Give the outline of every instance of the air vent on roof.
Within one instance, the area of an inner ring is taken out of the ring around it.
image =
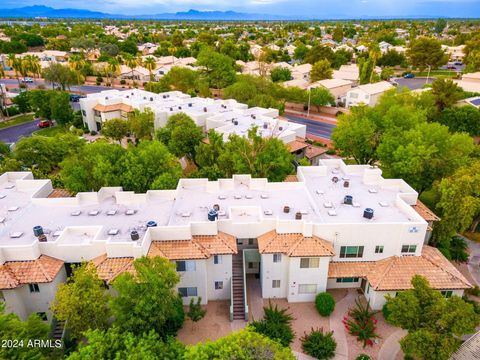
[[[324,193],[324,191],[322,190],[316,190],[316,194],[319,195],[323,195]]]
[[[105,96],[105,100],[108,100],[110,98],[106,97]]]
[[[248,194],[244,196],[246,197],[244,198],[249,199],[253,199],[253,196],[250,194]]]
[[[372,219],[374,215],[374,210],[370,208],[367,208],[364,210],[363,217],[368,219]]]
[[[164,100],[165,99],[168,97],[165,95],[162,96]]]
[[[182,214],[181,212],[181,217],[182,217],[186,218],[191,216],[191,213],[189,212],[183,212]]]
[[[339,178],[335,176],[333,177],[332,177],[331,181],[334,183],[338,183],[339,179]]]
[[[218,204],[214,204],[213,207],[214,210],[218,212],[220,209],[220,205]]]
[[[268,199],[269,198],[268,194],[261,194],[260,198],[261,196],[261,199]]]
[[[91,216],[96,216],[101,212],[98,210],[93,210],[89,212],[88,215]]]
[[[353,203],[353,197],[350,195],[346,195],[344,198],[344,204],[348,205],[352,205]]]
[[[129,98],[129,95],[126,95],[126,98]]]
[[[0,194],[0,199],[3,199],[7,196],[5,194]]]
[[[234,195],[234,199],[238,199],[236,200],[242,199],[242,196],[240,195]]]
[[[6,219],[4,217],[0,217],[0,223],[4,224],[2,223],[4,223]]]
[[[108,210],[106,214],[109,216],[112,216],[116,214],[117,210],[113,209],[112,210]]]
[[[182,107],[180,106],[177,107],[179,108],[177,109],[182,110]]]
[[[268,123],[266,122],[263,123],[263,128],[266,129],[268,128]]]
[[[389,206],[388,202],[382,201],[380,201],[379,204],[381,207],[387,207]]]
[[[192,107],[192,103],[190,103],[189,102],[188,107]]]
[[[283,211],[285,213],[289,213],[290,211],[290,207],[288,206],[284,206]]]
[[[371,192],[373,194],[378,192],[375,188],[371,188],[368,190],[370,194]]]
[[[416,227],[412,227],[410,228],[409,229],[409,233],[418,233],[419,231],[420,230]]]
[[[170,107],[170,111],[173,111],[173,109],[174,108]]]
[[[333,206],[334,205],[330,202],[324,202],[323,206],[325,207],[323,208],[332,208]]]
[[[131,216],[129,215],[134,215],[136,212],[136,210],[131,209],[127,209],[129,210],[126,210],[125,214]]]
[[[227,196],[225,195],[220,195],[219,194],[218,199],[223,200],[227,199]]]
[[[154,98],[153,100],[153,97],[150,97],[150,101],[153,102]]]
[[[139,240],[140,237],[138,231],[134,230],[132,232],[131,230],[130,236],[132,241],[136,241]]]
[[[76,211],[71,212],[71,216],[79,216],[81,213],[82,212],[78,210]]]
[[[237,120],[234,120],[233,124],[234,122],[234,125],[238,125],[239,124]]]
[[[7,210],[10,212],[14,212],[18,210],[20,208],[17,206],[11,206],[13,207],[9,207]]]
[[[207,112],[207,107],[204,107],[203,110],[205,112]]]
[[[144,97],[143,96],[143,100],[146,100],[148,98]]]
[[[343,184],[344,187],[347,188],[349,187],[349,181],[347,180],[345,180]]]
[[[23,234],[23,232],[14,232],[10,234],[10,237],[13,238],[20,238]]]
[[[279,128],[279,131],[283,131],[283,127],[281,125]]]
[[[119,233],[119,229],[115,228],[113,228],[108,231],[108,235],[110,235],[114,236],[118,234]]]
[[[337,212],[333,209],[331,210],[329,210],[328,213],[329,216],[337,216]]]
[[[134,92],[131,92],[132,97],[134,94]]]
[[[208,220],[211,221],[215,221],[218,217],[218,212],[213,209],[209,211],[208,216]]]
[[[151,220],[152,221],[148,221],[146,224],[147,228],[152,227],[157,227],[157,223],[155,221]]]
[[[256,119],[256,116],[253,114],[251,114],[251,118],[254,119]]]
[[[271,210],[264,210],[264,215],[270,216],[273,215],[273,211]]]
[[[301,220],[302,218],[302,213],[300,212],[296,212],[295,217],[296,220]]]

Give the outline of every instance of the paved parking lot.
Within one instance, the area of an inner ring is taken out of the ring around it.
[[[392,79],[397,83],[399,87],[406,87],[412,90],[422,89],[423,88],[425,84],[430,84],[436,79],[431,77],[430,77],[427,83],[427,78],[421,77],[416,77],[414,78],[409,79],[401,78],[396,78]]]

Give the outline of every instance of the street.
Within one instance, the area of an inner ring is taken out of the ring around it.
[[[86,93],[86,94],[90,93],[94,93],[105,90],[109,90],[113,89],[110,87],[91,85],[79,85],[77,86],[71,86],[70,89],[73,92]],[[52,84],[47,83],[42,80],[35,80],[34,83],[27,84],[28,88],[34,89],[39,85],[44,85],[46,89],[50,89]],[[18,87],[18,81],[15,79],[0,79],[0,83],[2,83],[10,87]]]
[[[320,120],[314,120],[305,118],[300,116],[296,116],[289,114],[282,115],[293,123],[303,124],[307,126],[307,134],[309,134],[323,138],[330,139],[332,132],[336,125],[323,122]]]
[[[20,137],[26,136],[30,136],[34,131],[38,130],[37,121],[34,120],[6,128],[0,130],[0,141],[7,143],[16,143]]]

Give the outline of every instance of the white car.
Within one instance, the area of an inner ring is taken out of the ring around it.
[[[22,79],[22,82],[25,83],[33,83],[33,79],[29,77],[26,77]]]

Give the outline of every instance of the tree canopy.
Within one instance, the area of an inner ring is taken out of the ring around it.
[[[418,68],[422,71],[425,70],[429,65],[434,69],[446,64],[448,60],[448,57],[445,53],[441,46],[441,42],[437,39],[426,37],[420,37],[411,42],[410,46],[407,50],[407,55],[410,60],[411,65]]]

